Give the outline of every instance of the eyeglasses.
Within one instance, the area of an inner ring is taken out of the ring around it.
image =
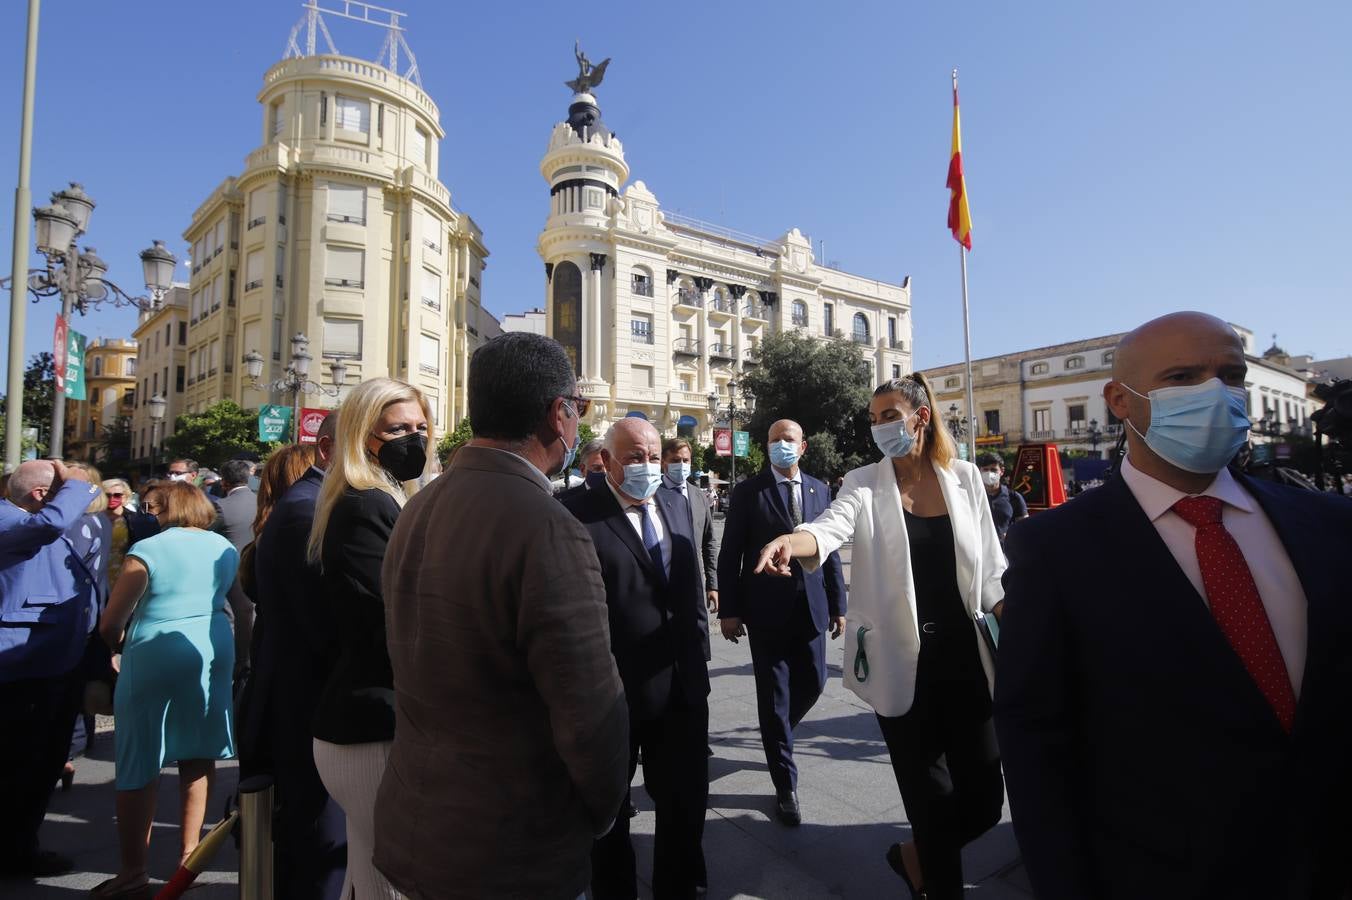
[[[574,405],[579,418],[586,415],[590,407],[592,401],[590,399],[576,396],[567,396],[562,399],[571,401]]]
[[[126,495],[121,492],[112,492],[108,493],[108,497],[118,498],[122,498]]]

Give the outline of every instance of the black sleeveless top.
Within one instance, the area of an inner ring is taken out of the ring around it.
[[[915,587],[918,622],[922,626],[929,622],[938,627],[928,632],[922,627],[922,643],[931,636],[958,635],[965,641],[972,638],[972,625],[957,584],[955,547],[951,521],[948,515],[921,517],[905,511],[912,575]]]

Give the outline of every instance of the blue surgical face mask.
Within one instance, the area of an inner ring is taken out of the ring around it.
[[[623,466],[624,478],[619,488],[624,494],[637,500],[646,500],[652,497],[660,485],[662,477],[661,465],[657,463],[635,463]]]
[[[575,459],[580,442],[580,429],[571,447],[565,443],[566,453],[559,471],[566,476],[572,464]],[[576,419],[576,412],[565,404],[563,405],[570,410]],[[562,433],[558,440],[564,441]]]
[[[800,443],[786,440],[771,442],[769,449],[770,462],[777,468],[786,469],[791,468],[796,465],[800,457],[799,451]]]
[[[593,489],[601,487],[605,485],[607,480],[606,472],[603,470],[599,471],[589,472],[585,475],[585,483],[589,489]]]
[[[1212,378],[1200,384],[1155,389],[1145,396],[1123,383],[1125,389],[1150,402],[1151,421],[1144,435],[1129,419],[1127,424],[1157,456],[1180,469],[1197,474],[1214,474],[1227,465],[1246,441],[1250,423],[1247,413],[1247,398],[1243,387],[1225,385],[1219,378]]]
[[[670,485],[674,486],[678,486],[684,482],[690,477],[692,469],[691,463],[682,461],[667,463],[666,470],[666,476]]]
[[[906,416],[892,421],[872,426],[871,430],[874,441],[878,448],[886,457],[899,458],[907,456],[912,450],[914,443],[914,436],[906,427],[906,422],[910,417]]]

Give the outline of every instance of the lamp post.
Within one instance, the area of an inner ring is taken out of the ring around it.
[[[309,339],[302,333],[298,333],[290,339],[291,348],[291,358],[280,379],[264,383],[258,382],[263,370],[264,358],[256,349],[249,350],[243,357],[245,373],[253,390],[273,392],[287,392],[291,393],[292,419],[292,441],[297,440],[300,397],[301,393],[316,393],[335,398],[340,397],[346,381],[348,367],[341,358],[335,357],[329,361],[330,373],[333,387],[327,388],[307,378],[313,357],[308,351]]]
[[[167,405],[166,399],[161,395],[157,393],[147,401],[148,411],[152,423],[151,444],[151,461],[152,473],[158,465],[160,455],[159,448],[160,435]]]
[[[748,393],[744,396],[743,407],[739,410],[736,404],[736,397],[739,387],[738,381],[732,380],[727,383],[728,393],[727,413],[732,441],[732,453],[730,457],[730,474],[729,483],[735,487],[736,457],[736,433],[737,417],[739,413],[748,414],[754,409],[754,397]],[[710,391],[707,398],[711,424],[719,417],[719,396],[716,391]]]
[[[33,210],[36,249],[45,257],[45,269],[29,271],[27,288],[35,303],[47,297],[60,295],[62,316],[68,321],[73,311],[85,314],[89,307],[108,302],[115,306],[133,306],[143,310],[156,309],[170,288],[177,258],[159,241],[140,253],[147,296],[133,297],[104,277],[109,267],[90,246],[80,250],[75,242],[86,232],[95,203],[78,182],[71,182],[67,189],[51,194],[51,204]],[[65,391],[55,390],[48,455],[58,457],[62,455],[64,439]],[[11,368],[11,378],[8,391],[7,434],[18,434],[22,427],[22,379],[15,385]],[[10,360],[23,357],[23,333],[12,329],[9,338]]]
[[[1097,419],[1091,419],[1089,423],[1088,435],[1094,457],[1098,458],[1098,452],[1097,448],[1102,436],[1102,432],[1099,426]]]

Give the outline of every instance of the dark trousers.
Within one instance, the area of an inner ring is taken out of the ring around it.
[[[793,730],[812,708],[822,692],[826,680],[825,635],[817,630],[806,613],[806,598],[800,596],[804,613],[801,620],[783,628],[754,625],[748,628],[756,689],[759,726],[768,769],[777,792],[797,790],[797,769],[793,759]]]
[[[67,760],[75,721],[82,699],[83,681],[79,667],[65,675],[0,683],[0,719],[5,733],[0,739],[0,824],[0,854],[21,860],[38,849],[38,832],[46,813],[50,796]]]
[[[655,804],[656,818],[653,878],[654,900],[688,900],[696,896],[696,886],[708,883],[702,844],[708,796],[708,700],[692,705],[674,697],[658,718],[644,721],[631,719],[629,776],[632,782],[641,748],[645,788]],[[636,860],[630,836],[630,820],[622,810],[610,832],[595,842],[592,853],[592,893],[594,900],[633,900],[637,897]]]
[[[1003,784],[988,687],[975,644],[975,632],[965,623],[953,640],[922,643],[914,703],[910,711],[900,717],[878,717],[918,851],[926,896],[932,900],[963,897],[961,848],[999,822],[1003,803]]]
[[[273,763],[277,803],[274,838],[275,860],[274,883],[277,897],[301,900],[339,900],[347,864],[346,820],[343,810],[329,795],[318,775],[313,758],[312,740],[306,735],[304,754],[278,753]]]

